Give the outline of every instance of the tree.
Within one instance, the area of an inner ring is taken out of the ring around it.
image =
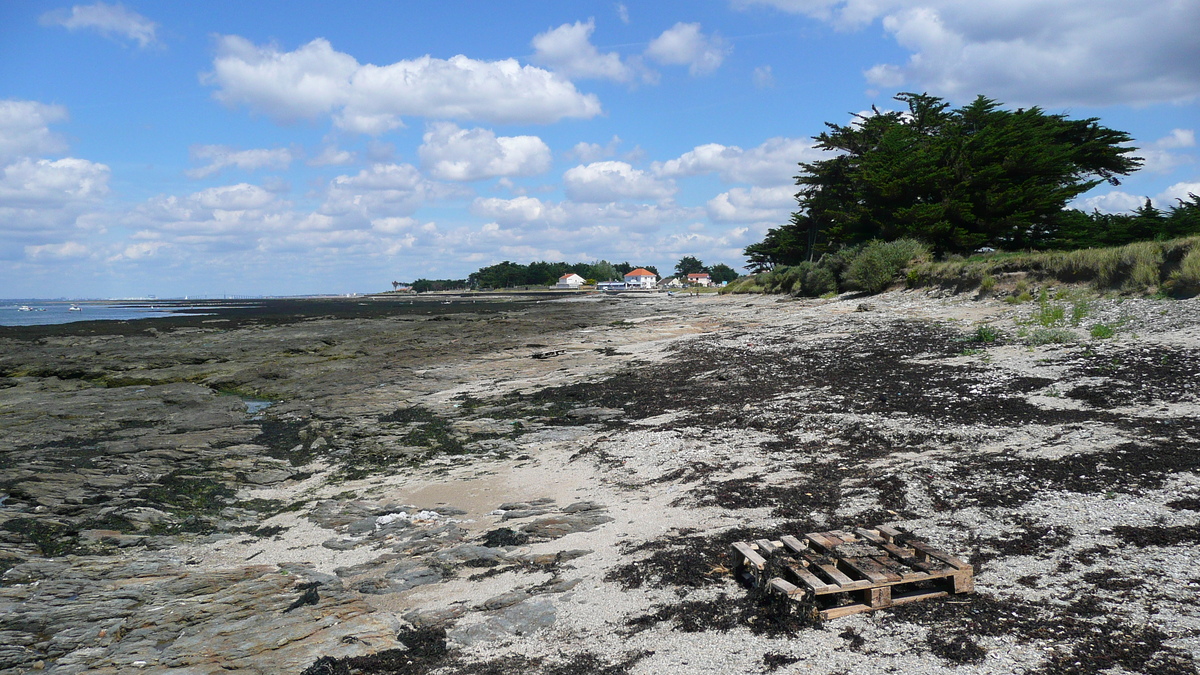
[[[710,277],[714,283],[724,283],[734,281],[740,276],[736,270],[729,266],[723,263],[717,263],[709,268]]]
[[[601,260],[591,265],[589,275],[584,275],[597,280],[604,281],[618,280],[621,276],[614,267],[614,266],[605,260]]]
[[[1066,202],[1103,182],[1119,185],[1119,177],[1136,170],[1143,160],[1131,156],[1130,135],[1101,126],[1096,118],[1070,120],[1064,115],[1049,115],[1039,108],[1003,110],[997,102],[982,96],[957,110],[937,97],[903,92],[894,97],[907,106],[907,113],[874,110],[845,126],[827,123],[827,130],[815,138],[817,147],[836,154],[830,158],[800,164],[798,208],[790,223],[770,231],[764,241],[745,249],[754,269],[812,259],[815,254],[876,239],[889,241],[908,236],[926,242],[937,252],[970,252],[982,246],[1010,249],[1044,245],[1057,239],[1061,227],[1071,225]]]
[[[676,264],[675,269],[676,275],[680,277],[686,277],[688,274],[704,272],[706,269],[702,261],[692,256],[685,256]]]

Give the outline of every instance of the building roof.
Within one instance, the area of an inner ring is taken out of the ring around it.
[[[636,268],[623,276],[627,278],[633,276],[658,276],[653,273],[643,268]]]
[[[566,273],[559,277],[560,280],[566,279],[575,276],[579,276],[575,273]]]
[[[687,275],[689,279],[710,278],[710,275],[707,273],[690,273]]]

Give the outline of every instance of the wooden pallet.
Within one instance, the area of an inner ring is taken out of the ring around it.
[[[973,590],[973,568],[968,564],[891,527],[881,526],[875,529],[855,528],[852,533],[840,530],[806,534],[801,538],[783,536],[775,541],[734,542],[735,573],[758,587],[764,586],[800,602],[812,603],[821,618],[826,620],[881,608]]]

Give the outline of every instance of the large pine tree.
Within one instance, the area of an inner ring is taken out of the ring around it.
[[[1103,182],[1119,185],[1119,179],[1140,167],[1128,134],[1101,126],[1096,118],[1073,120],[1034,108],[1011,111],[983,96],[956,110],[938,97],[903,92],[895,97],[907,105],[907,112],[875,111],[869,115],[858,115],[850,125],[827,124],[828,129],[815,139],[818,148],[834,153],[830,158],[802,164],[797,180],[799,209],[788,224],[771,231],[765,240],[746,249],[753,266],[791,262],[845,244],[910,237],[925,241],[937,252],[970,252],[982,246],[1011,249],[1043,245],[1054,240],[1060,228],[1070,220],[1063,213],[1068,201]]]

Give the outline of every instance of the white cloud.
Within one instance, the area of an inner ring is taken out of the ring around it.
[[[84,258],[89,255],[90,249],[83,244],[75,241],[69,241],[56,244],[31,245],[24,248],[26,257],[35,260],[64,260]]]
[[[1194,100],[1200,93],[1200,57],[1195,36],[1200,22],[1200,3],[1171,0],[1054,0],[1050,2],[999,0],[798,0],[740,0],[739,5],[766,5],[828,21],[843,29],[859,28],[877,19],[896,42],[912,54],[906,63],[880,63],[864,72],[870,84],[890,89],[906,86],[963,102],[981,93],[1014,105],[1036,104],[1046,106],[1132,104]]]
[[[677,158],[663,162],[656,162],[651,166],[654,174],[661,177],[678,177],[714,173],[718,174],[723,181],[733,183],[747,183],[767,187],[794,183],[794,176],[799,173],[798,162],[818,160],[823,153],[813,147],[809,139],[775,137],[750,150],[714,143],[698,146]]]
[[[578,202],[600,203],[618,201],[628,199],[644,199],[665,200],[670,198],[677,190],[671,181],[662,181],[639,169],[635,169],[628,163],[616,161],[603,161],[575,167],[566,171],[563,177],[563,187],[569,198]]]
[[[50,131],[49,124],[67,120],[67,109],[60,105],[49,105],[34,101],[10,100],[1,100],[0,105],[0,160],[10,157],[36,155],[61,152],[66,150],[66,143],[61,136]]]
[[[765,65],[754,68],[752,79],[755,87],[761,89],[775,87],[775,80],[771,65]]]
[[[618,136],[614,135],[607,145],[601,145],[594,143],[580,142],[573,146],[571,150],[567,152],[567,156],[582,162],[593,162],[615,156],[622,141]]]
[[[54,160],[24,158],[5,166],[0,171],[0,207],[35,208],[60,208],[76,202],[94,201],[107,195],[110,170],[108,166],[81,159],[69,158]]]
[[[468,181],[505,176],[527,176],[542,173],[549,169],[552,157],[549,147],[537,136],[498,137],[490,130],[479,128],[465,130],[450,122],[436,122],[429,125],[418,152],[423,166],[436,178],[444,180]]]
[[[702,33],[700,24],[679,22],[650,42],[645,54],[663,65],[688,65],[691,75],[705,75],[715,71],[733,49],[717,34],[707,36]]]
[[[535,197],[520,196],[512,199],[486,198],[475,199],[471,207],[472,213],[481,217],[491,219],[505,225],[523,224],[536,222],[547,223],[561,223],[565,221],[565,213],[560,207],[545,203]]]
[[[408,164],[376,164],[352,176],[344,175],[333,178],[326,191],[326,198],[319,211],[323,214],[336,217],[353,215],[365,223],[379,217],[398,215],[409,215],[427,201],[453,196],[463,196],[465,191],[427,180],[416,168]]]
[[[1142,170],[1154,173],[1169,173],[1180,166],[1195,161],[1192,156],[1175,152],[1179,149],[1195,147],[1195,135],[1194,130],[1186,129],[1173,129],[1170,134],[1138,149],[1135,154],[1144,160]]]
[[[1096,209],[1103,213],[1127,213],[1144,205],[1147,196],[1134,195],[1120,190],[1114,190],[1107,193],[1080,198],[1069,204],[1070,207],[1089,212]],[[1150,197],[1152,204],[1157,208],[1165,210],[1178,205],[1179,200],[1188,201],[1190,193],[1200,195],[1200,182],[1192,181],[1174,183],[1158,194]]]
[[[319,154],[308,160],[307,164],[310,166],[334,166],[351,164],[356,161],[356,155],[349,151],[340,149],[333,145],[326,145]]]
[[[441,60],[426,56],[382,66],[358,63],[351,55],[335,51],[328,41],[320,38],[287,53],[272,45],[258,46],[239,36],[223,36],[219,41],[212,72],[205,74],[201,80],[218,88],[213,96],[228,105],[243,105],[283,123],[332,115],[337,126],[350,131],[376,135],[403,125],[401,115],[464,120],[482,120],[494,123],[551,123],[569,117],[590,119],[602,111],[595,95],[579,93],[572,83],[544,69],[520,65],[516,60],[478,61],[461,55]]]
[[[276,201],[276,196],[261,187],[245,183],[240,184],[210,188],[194,194],[192,198],[200,207],[212,210],[241,211],[262,209]]]
[[[787,186],[780,186],[771,188],[734,188],[709,200],[707,204],[708,215],[715,222],[732,222],[743,223],[768,221],[782,223],[796,207],[795,188]]]
[[[109,5],[103,2],[98,2],[91,5],[75,5],[69,11],[64,9],[47,12],[40,17],[40,24],[48,26],[59,25],[71,31],[86,29],[94,30],[109,38],[122,38],[137,42],[142,49],[157,43],[156,33],[158,25],[154,22],[120,4]]]
[[[622,82],[632,81],[640,69],[623,62],[619,54],[615,52],[601,54],[590,40],[595,28],[594,20],[590,19],[585,23],[563,24],[558,27],[539,34],[533,38],[532,45],[535,49],[534,62],[546,66],[565,77],[606,79]]]
[[[192,159],[211,160],[204,166],[186,171],[186,175],[194,179],[204,178],[215,174],[228,167],[233,167],[247,171],[263,168],[287,169],[295,158],[295,152],[286,148],[239,150],[224,145],[203,145],[191,147]]]

